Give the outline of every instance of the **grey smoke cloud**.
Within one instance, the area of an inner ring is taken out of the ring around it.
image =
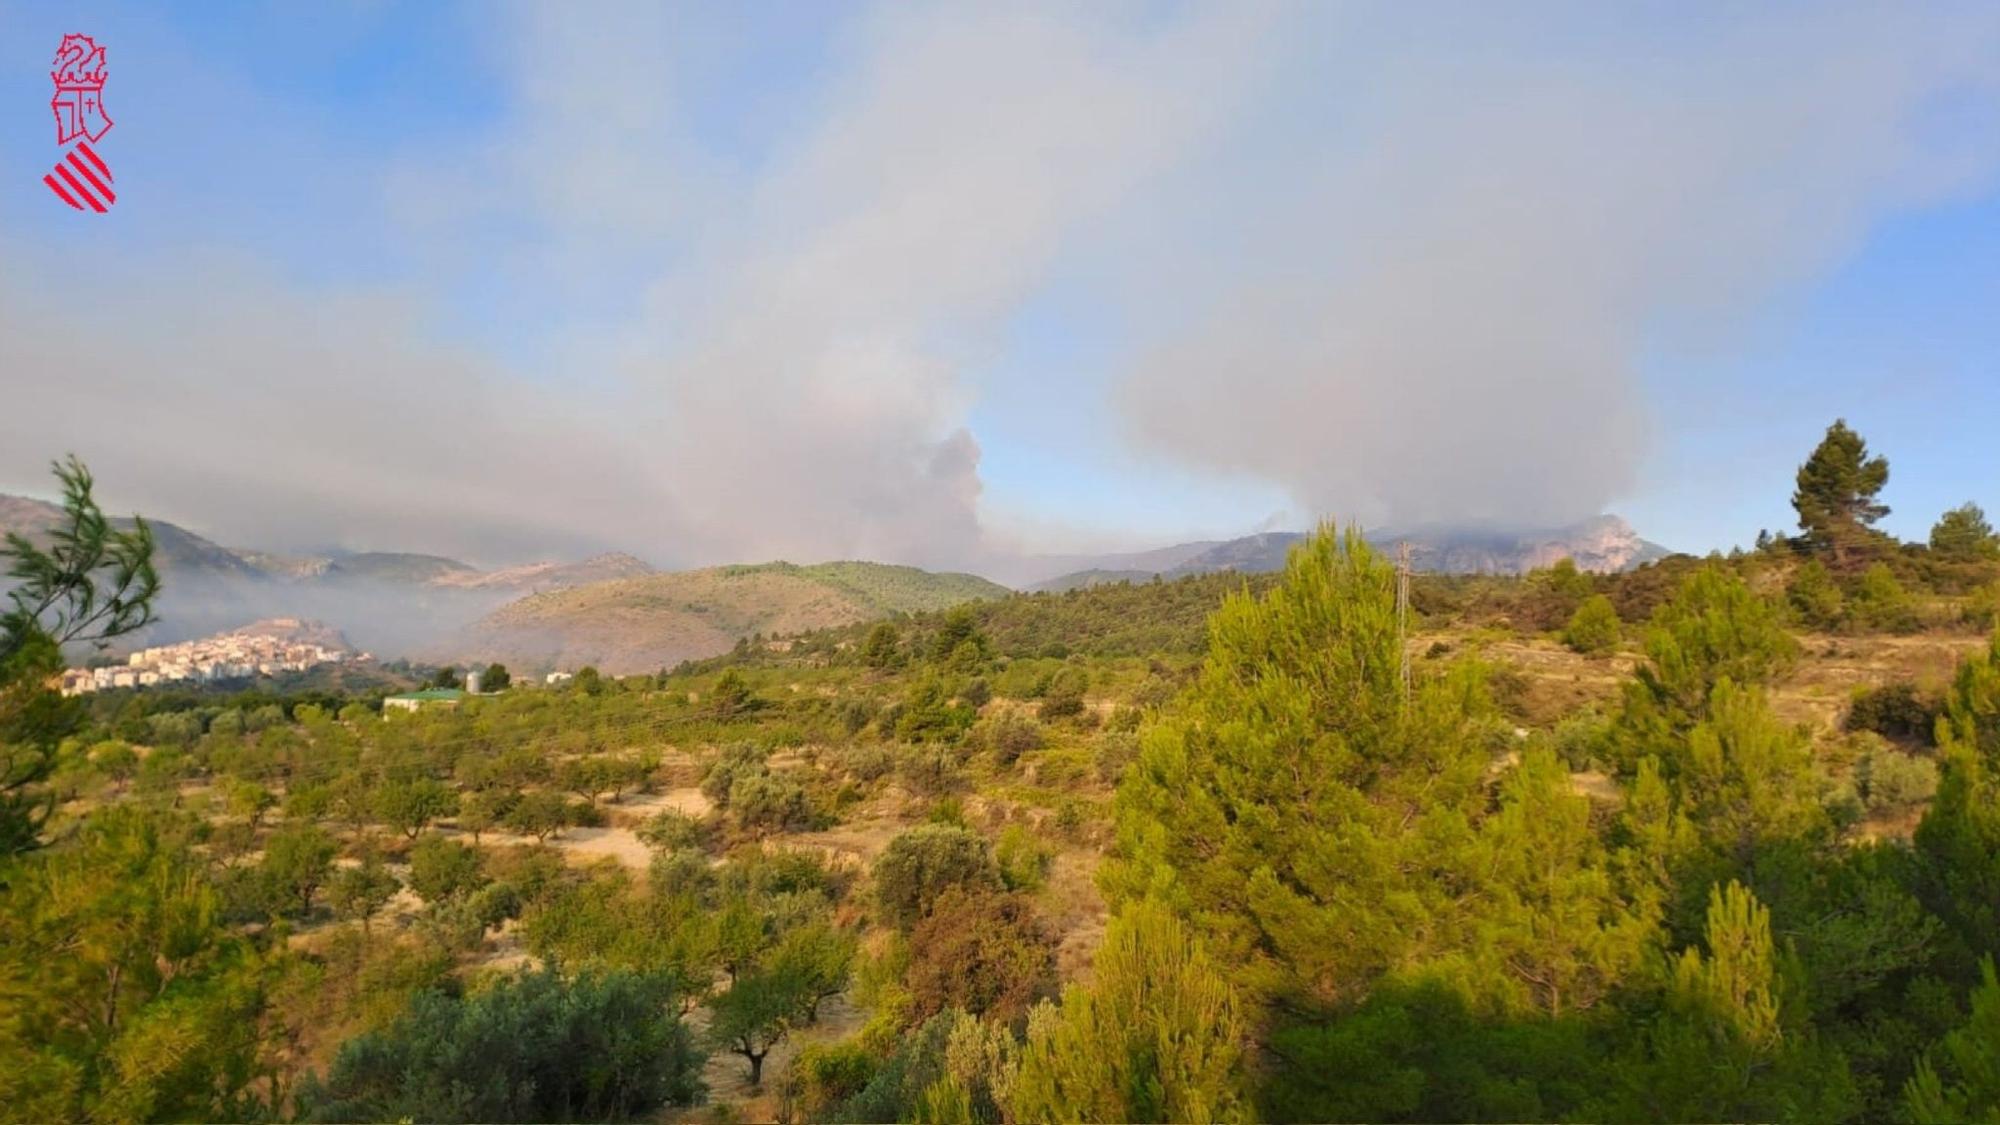
[[[1724,20],[1677,10],[1674,25],[1645,29],[1644,13],[1602,13],[1636,28],[1607,28],[1585,15],[1558,37],[1516,7],[1352,21],[1318,62],[1327,78],[1302,90],[1288,111],[1313,124],[1255,214],[1223,216],[1235,249],[1184,328],[1165,324],[1121,386],[1130,431],[1141,444],[1214,468],[1253,472],[1285,483],[1309,511],[1380,522],[1473,521],[1544,527],[1597,513],[1632,488],[1649,436],[1640,362],[1676,341],[1726,339],[1787,286],[1839,259],[1880,216],[1982,181],[1993,171],[1992,128],[1969,147],[1926,147],[1926,116],[1945,98],[1977,95],[1989,109],[1999,67],[1993,13],[1893,7],[1791,9]]]
[[[1405,524],[1448,519],[1545,526],[1599,511],[1634,486],[1649,427],[1640,364],[1669,341],[1728,339],[1744,315],[1838,260],[1883,216],[1987,181],[1998,145],[1938,148],[1929,115],[1943,98],[1990,106],[1999,69],[1992,10],[1826,8],[1767,15],[1233,4],[1156,9],[886,6],[852,21],[754,154],[717,150],[697,123],[721,58],[752,51],[711,13],[597,7],[583,20],[534,4],[506,10],[484,46],[513,95],[507,117],[451,152],[371,154],[373,178],[325,155],[382,196],[362,221],[397,231],[419,265],[396,283],[301,277],[208,228],[97,259],[87,305],[31,281],[75,249],[1,228],[0,289],[0,487],[39,485],[46,458],[72,448],[93,462],[116,499],[236,544],[422,549],[492,563],[620,548],[669,566],[745,559],[863,557],[976,568],[1001,549],[985,520],[976,372],[1006,347],[1007,320],[1054,280],[1084,278],[1112,304],[1122,351],[1102,441],[1191,468],[1276,481],[1307,511]],[[513,295],[506,324],[451,323],[443,295],[472,276],[505,278]],[[256,180],[217,144],[204,174]]]
[[[183,258],[174,272],[98,282],[80,302],[75,291],[0,280],[0,370],[9,373],[0,420],[0,478],[45,493],[49,457],[79,453],[103,482],[102,497],[115,510],[139,510],[189,527],[233,546],[467,549],[477,558],[602,549],[619,514],[664,498],[636,489],[632,450],[616,441],[615,403],[575,400],[549,389],[496,377],[475,355],[430,341],[407,302],[388,294],[309,298],[238,258]]]

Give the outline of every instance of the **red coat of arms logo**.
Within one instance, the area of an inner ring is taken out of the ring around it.
[[[91,36],[70,34],[62,40],[52,66],[51,75],[56,91],[51,103],[58,125],[58,145],[65,145],[80,136],[98,142],[114,124],[105,111],[101,94],[107,75],[104,48],[96,44]]]
[[[59,145],[76,144],[42,181],[63,202],[75,209],[105,213],[115,201],[110,168],[89,144],[100,139],[114,126],[103,105],[103,89],[107,75],[104,49],[89,36],[71,33],[62,38],[50,72],[56,90],[50,104],[56,119]]]

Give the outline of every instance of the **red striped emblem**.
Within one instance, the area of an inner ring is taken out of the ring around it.
[[[104,213],[117,200],[110,186],[113,178],[107,164],[85,143],[79,143],[44,179],[44,183],[59,198],[73,208]]]

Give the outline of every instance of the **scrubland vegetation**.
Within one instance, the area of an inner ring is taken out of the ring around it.
[[[57,648],[141,626],[153,587],[144,532],[109,531],[71,468],[72,537],[51,554],[11,543],[16,588],[0,637],[0,1106],[14,1119],[1050,1121],[1412,1120],[1977,1120],[2000,1114],[2000,623],[2000,544],[1975,508],[1947,514],[1926,545],[1897,544],[1873,529],[1888,467],[1840,425],[1799,472],[1799,537],[1764,536],[1756,550],[1599,577],[1562,564],[1521,578],[1418,575],[1404,622],[1392,566],[1356,538],[1323,531],[1273,577],[1219,575],[1010,598],[744,644],[728,656],[619,680],[597,674],[386,718],[373,698],[56,697]]]

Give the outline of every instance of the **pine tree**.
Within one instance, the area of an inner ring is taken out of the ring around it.
[[[1500,813],[1485,824],[1479,845],[1481,889],[1491,902],[1480,909],[1466,959],[1468,979],[1459,990],[1467,996],[1501,995],[1512,1010],[1554,1018],[1593,1009],[1641,962],[1655,930],[1648,912],[1628,905],[1615,885],[1604,844],[1593,825],[1589,800],[1571,790],[1569,774],[1549,750],[1532,750],[1502,782]],[[1503,980],[1520,991],[1511,997],[1496,984]]]
[[[1066,989],[1060,1008],[1046,1002],[1033,1011],[1007,1100],[1014,1120],[1057,1122],[1246,1122],[1251,1116],[1241,1088],[1244,1021],[1235,995],[1193,937],[1172,913],[1154,903],[1130,903],[1113,921],[1098,955],[1091,987]]]
[[[1834,841],[1831,822],[1821,798],[1809,741],[1801,730],[1785,725],[1771,711],[1763,692],[1722,680],[1711,693],[1707,716],[1684,734],[1659,745],[1660,755],[1641,758],[1621,818],[1625,845],[1617,860],[1626,877],[1625,892],[1640,904],[1656,904],[1670,933],[1686,938],[1700,926],[1709,890],[1727,880],[1741,880],[1765,896],[1776,895],[1788,905],[1804,893],[1815,862]]]
[[[1776,965],[1768,910],[1741,884],[1733,882],[1711,890],[1705,933],[1706,955],[1695,949],[1686,949],[1674,964],[1669,990],[1670,1003],[1685,1012],[1706,1019],[1718,1035],[1733,1038],[1757,1050],[1769,1050],[1782,1040],[1776,984]]]
[[[1859,1097],[1843,1056],[1819,1043],[1803,1020],[1803,998],[1790,990],[1797,973],[1773,940],[1770,913],[1743,885],[1732,883],[1711,889],[1701,948],[1689,948],[1670,963],[1661,1012],[1634,1045],[1634,1053],[1610,1073],[1620,1087],[1609,1111],[1598,1115],[1613,1119],[1680,1120],[1840,1120],[1854,1114]]]
[[[1802,732],[1779,721],[1759,688],[1739,688],[1725,678],[1711,696],[1710,715],[1689,734],[1684,755],[1677,755],[1669,772],[1682,808],[1711,847],[1745,866],[1753,864],[1760,851],[1771,841],[1809,839],[1823,835],[1829,828],[1813,770],[1811,745]]]
[[[1117,850],[1103,877],[1113,899],[1134,900],[1157,894],[1200,925],[1203,939],[1239,984],[1258,998],[1278,996],[1308,1007],[1335,1006],[1360,994],[1375,977],[1438,942],[1463,940],[1454,915],[1460,894],[1457,872],[1474,827],[1489,811],[1482,780],[1491,757],[1491,706],[1478,671],[1465,666],[1402,690],[1394,570],[1356,535],[1324,530],[1292,551],[1281,585],[1260,598],[1233,595],[1212,618],[1210,651],[1199,680],[1179,705],[1143,731],[1140,757],[1126,772],[1116,800]]]
[[[1941,557],[1955,561],[1989,561],[2000,557],[2000,539],[1981,508],[1976,503],[1968,502],[1944,513],[1929,532],[1929,549]]]
[[[1838,570],[1853,553],[1874,538],[1873,525],[1891,510],[1875,500],[1889,478],[1889,465],[1884,457],[1869,458],[1865,440],[1842,420],[1836,420],[1807,461],[1798,470],[1793,501],[1808,549],[1829,554]]]
[[[0,612],[0,858],[39,847],[41,830],[56,803],[43,784],[54,769],[57,745],[81,723],[80,708],[48,687],[64,666],[62,647],[67,644],[102,644],[150,624],[160,585],[152,560],[154,545],[150,527],[136,516],[131,531],[115,530],[92,496],[93,477],[74,456],[52,467],[63,489],[62,520],[49,532],[50,546],[45,551],[18,532],[8,532],[0,552],[8,608]]]
[[[256,1070],[258,1040],[248,1033],[264,1000],[261,983],[267,957],[223,925],[220,897],[203,876],[204,859],[188,844],[188,823],[128,805],[101,810],[64,844],[15,861],[0,908],[0,1105],[9,1119],[50,1121],[225,1120],[253,1111],[243,1100]]]
[[[1962,661],[1936,727],[1942,766],[1937,793],[1916,831],[1914,841],[1920,858],[1925,903],[1951,926],[1972,952],[2000,954],[2000,633],[1986,651]]]
[[[1845,609],[1841,590],[1824,564],[1816,558],[1807,561],[1794,575],[1788,587],[1787,598],[1801,624],[1810,629],[1829,630],[1838,628],[1845,621]]]
[[[864,663],[873,668],[887,668],[897,660],[900,641],[898,630],[892,622],[883,621],[876,624],[868,634],[862,647],[861,654]]]
[[[1648,660],[1624,688],[1622,705],[1612,727],[1609,749],[1618,765],[1629,774],[1645,756],[1657,757],[1670,767],[1691,728],[1708,716],[1716,685],[1725,679],[1742,686],[1766,685],[1795,662],[1799,645],[1782,626],[1777,607],[1757,595],[1742,580],[1718,564],[1709,564],[1689,575],[1671,601],[1659,607],[1648,627],[1644,647]]]
[[[1948,743],[1967,746],[1977,753],[1991,768],[2000,769],[2000,631],[1996,631],[1986,651],[1972,656],[1961,662],[1945,701],[1944,712],[1939,721],[1937,739],[1941,746]]]
[[[1964,1024],[1948,1033],[1918,1068],[1903,1090],[1909,1119],[1924,1125],[1948,1125],[1977,1122],[1986,1125],[2000,1125],[2000,983],[1991,957],[1981,963],[1981,983],[1972,996],[1970,1016]]]

